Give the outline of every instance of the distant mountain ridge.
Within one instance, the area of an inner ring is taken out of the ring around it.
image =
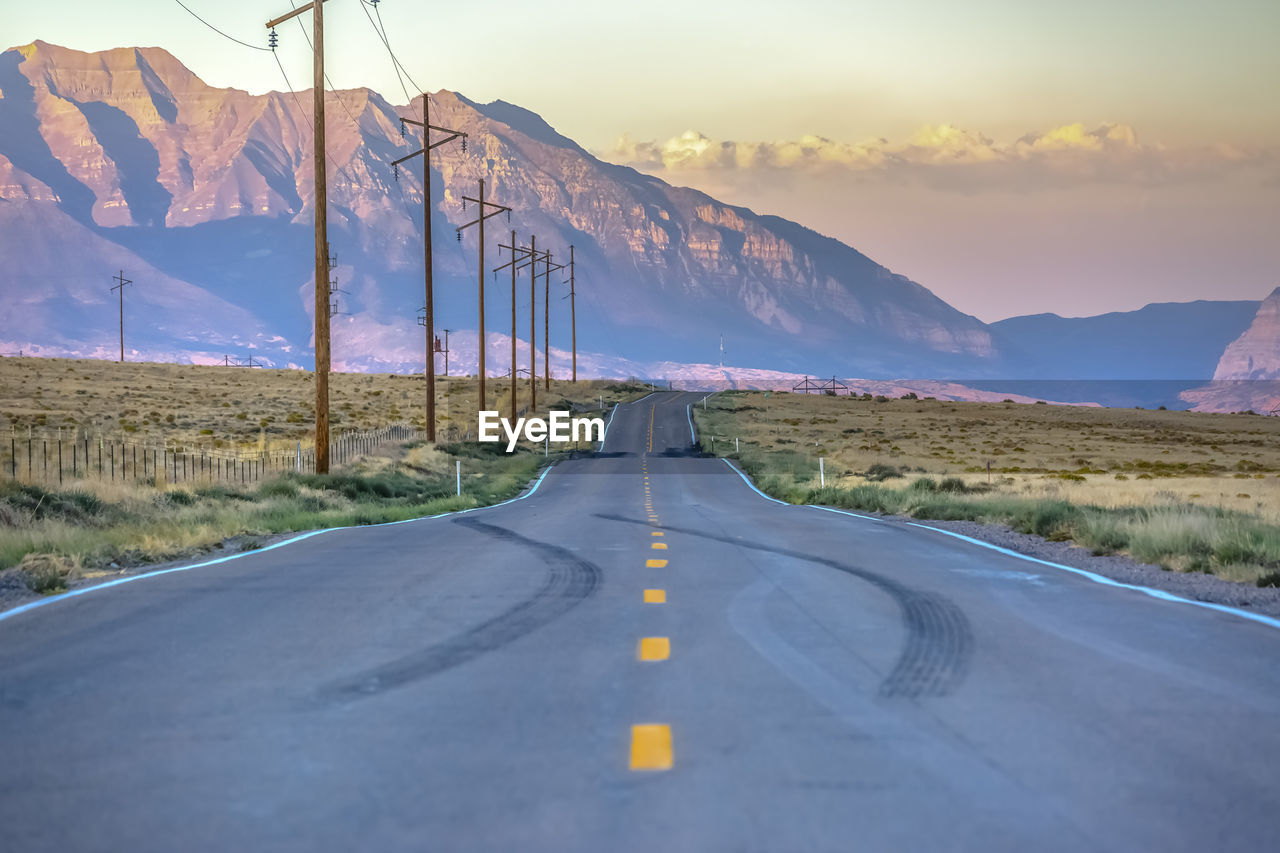
[[[1168,380],[1204,379],[1212,376],[1225,348],[1249,327],[1261,303],[1257,301],[1198,301],[1182,303],[1154,303],[1134,311],[1109,313],[1091,317],[1066,318],[1053,314],[1028,315],[995,322],[990,327],[1000,348],[1014,363],[1009,377],[1051,380],[1122,379]]]
[[[487,268],[506,260],[494,247],[515,228],[522,243],[531,232],[563,262],[571,243],[578,259],[578,340],[584,363],[604,372],[658,364],[708,365],[717,359],[721,334],[730,362],[751,369],[801,375],[1006,378],[1041,375],[1098,378],[1191,371],[1207,379],[1223,348],[1248,325],[1249,303],[1192,303],[1078,320],[1041,316],[984,324],[850,247],[793,222],[748,210],[596,158],[530,110],[503,101],[481,104],[446,90],[432,95],[431,120],[468,133],[469,152],[447,145],[432,156],[437,326],[474,334],[476,326],[476,229],[456,241],[454,228],[475,215],[461,203],[485,176],[490,198],[513,207],[512,220],[492,219]],[[135,282],[126,295],[126,343],[141,357],[204,360],[248,353],[277,366],[310,364],[312,174],[310,92],[251,94],[208,86],[163,48],[121,48],[88,54],[38,41],[0,53],[0,295],[16,308],[0,316],[0,347],[62,355],[108,355],[118,344],[108,278],[122,268]],[[397,106],[367,88],[327,94],[331,240],[340,305],[334,320],[334,367],[347,370],[421,370],[424,338],[414,319],[422,299],[421,164],[393,171],[390,162],[417,147],[412,131],[403,136],[399,117],[416,115],[417,105]],[[499,352],[510,331],[510,280],[487,273],[489,347]],[[553,348],[568,350],[566,290],[557,276],[551,284]],[[528,279],[517,284],[518,337],[528,326]],[[490,369],[500,373],[510,364],[490,355]]]
[[[764,216],[596,159],[528,110],[500,101],[482,106],[448,91],[434,95],[432,120],[469,133],[470,152],[444,147],[434,156],[438,300],[442,325],[474,329],[475,229],[456,242],[451,227],[470,219],[459,198],[487,176],[490,197],[510,206],[520,240],[531,231],[563,260],[572,242],[579,262],[579,343],[588,348],[649,360],[709,360],[723,332],[727,348],[779,369],[825,368],[842,373],[929,373],[954,362],[980,372],[997,356],[985,325],[848,247],[785,220]],[[310,252],[305,227],[312,217],[309,93],[252,95],[208,86],[160,48],[125,48],[87,54],[39,42],[0,54],[0,175],[6,200],[55,205],[74,223],[136,255],[129,265],[154,268],[253,312],[267,332],[255,346],[269,361],[307,363]],[[412,112],[365,88],[328,95],[331,246],[338,257],[344,316],[335,324],[335,358],[352,368],[406,369],[414,366],[416,307],[421,304],[421,184],[415,167],[393,171],[389,163],[412,149],[397,119]],[[36,263],[54,277],[88,239],[64,221],[66,249]],[[67,334],[14,321],[0,336],[35,341]],[[502,330],[502,281],[496,281],[488,328]],[[109,344],[110,323],[84,329],[86,347]],[[558,299],[552,333],[558,346],[566,342],[565,316]],[[509,237],[501,220],[492,222],[491,237]],[[264,343],[276,335],[290,348],[287,354]],[[528,312],[527,290],[517,290],[518,310]],[[0,242],[0,253],[12,257],[22,247]],[[229,334],[210,327],[210,341]],[[502,263],[495,250],[486,265]]]

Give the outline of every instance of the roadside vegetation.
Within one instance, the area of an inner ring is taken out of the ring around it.
[[[439,443],[387,444],[326,475],[289,473],[257,483],[165,483],[163,472],[155,481],[129,482],[67,476],[63,485],[10,478],[7,440],[0,469],[0,581],[6,574],[39,593],[56,593],[83,579],[115,575],[154,563],[257,548],[273,535],[323,528],[397,521],[490,504],[514,497],[558,454],[586,448],[590,443],[547,449],[522,443],[513,454],[504,453],[506,443],[480,444],[475,439],[476,379],[457,377],[439,380]],[[299,371],[48,359],[0,359],[0,419],[14,437],[22,434],[111,435],[167,446],[253,451],[307,445],[312,416],[310,375]],[[346,428],[372,429],[401,422],[422,426],[424,379],[420,376],[332,374],[334,434]],[[558,408],[589,417],[605,414],[601,408],[642,396],[652,389],[639,382],[554,381],[548,392],[539,381],[539,415]],[[489,406],[508,413],[510,383],[500,379],[491,380]],[[461,495],[457,494],[456,466],[461,461]]]
[[[68,438],[89,437],[198,451],[249,452],[293,450],[298,442],[309,450],[314,412],[314,387],[311,373],[297,370],[35,358],[0,358],[0,424],[4,437]],[[421,375],[333,373],[330,378],[330,420],[335,437],[352,430],[370,430],[401,423],[424,429],[425,378]],[[604,380],[552,381],[550,391],[538,379],[539,415],[554,407],[586,414],[599,413],[601,397],[605,406],[634,398],[641,383]],[[474,376],[437,376],[437,429],[441,441],[475,440],[478,381]],[[488,382],[488,405],[506,415],[510,405],[510,380],[492,377]],[[521,378],[517,391],[521,406],[528,404],[528,378]]]
[[[724,392],[694,410],[703,451],[736,459],[761,490],[782,500],[933,520],[1001,524],[1054,541],[1070,541],[1097,554],[1123,554],[1170,570],[1207,572],[1234,581],[1280,587],[1280,420],[1256,416],[905,400],[870,400],[757,392]],[[818,457],[824,458],[826,487],[819,485]]]
[[[403,520],[490,504],[516,496],[528,484],[544,461],[542,454],[523,449],[509,455],[472,443],[433,446],[418,442],[367,457],[342,472],[327,475],[289,474],[249,487],[212,486],[168,489],[85,480],[61,490],[10,481],[0,482],[0,570],[15,568],[28,588],[41,593],[59,592],[78,579],[112,575],[147,564],[186,558],[212,551],[222,553],[261,548],[263,538],[274,534]],[[455,461],[462,462],[462,495],[456,495]]]

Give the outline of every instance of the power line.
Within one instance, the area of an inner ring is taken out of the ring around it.
[[[295,90],[288,78],[284,68],[275,50],[271,50],[273,56],[281,73],[287,89],[292,97],[298,109],[300,114],[304,114],[304,110]],[[326,158],[330,165],[352,185],[356,183],[349,173],[345,170],[326,152]],[[340,97],[338,102],[341,103]]]
[[[335,95],[340,105],[356,127],[359,128],[359,122],[350,111],[343,100],[338,95],[338,91],[328,76],[326,71],[324,78],[329,88]],[[309,49],[314,50],[311,39],[304,26],[300,17],[295,19],[304,38],[308,45]],[[297,8],[295,4],[290,0],[291,7]]]
[[[415,81],[400,61],[389,44],[385,26],[381,19],[380,11],[377,4],[361,0],[361,7],[366,17],[386,49],[393,64],[393,68],[411,109],[413,99],[404,83],[406,77],[418,92],[424,91]],[[377,23],[369,14],[367,6],[372,6],[377,17]],[[428,121],[427,116],[424,112],[423,121]],[[403,70],[403,77],[400,75]]]
[[[272,50],[271,48],[250,44],[234,37],[217,28],[196,13],[189,7],[184,4],[181,0],[174,1],[185,10],[193,17],[210,29],[222,36],[236,43],[249,48],[262,51]]]

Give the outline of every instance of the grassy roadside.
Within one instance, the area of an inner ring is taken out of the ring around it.
[[[546,461],[542,447],[521,443],[514,454],[505,454],[505,445],[475,442],[477,382],[472,376],[439,379],[440,445],[389,446],[325,476],[290,474],[248,486],[216,484],[178,488],[163,484],[76,479],[59,486],[0,478],[0,591],[16,575],[20,583],[39,593],[57,592],[78,580],[117,574],[141,566],[210,552],[261,548],[261,537],[322,528],[396,521],[495,503],[517,495]],[[30,430],[39,437],[57,428],[69,436],[113,435],[165,446],[258,451],[307,443],[310,427],[310,376],[304,372],[31,358],[0,360],[0,424],[7,421],[12,435]],[[335,428],[370,428],[416,417],[424,389],[422,376],[335,374],[332,395]],[[589,417],[606,414],[601,409],[648,394],[651,388],[634,381],[586,380],[575,383],[554,380],[549,390],[539,386],[539,415],[556,408]],[[506,412],[510,398],[510,381],[496,379],[489,404]],[[462,461],[462,494],[456,494],[455,462]]]
[[[706,412],[693,408],[703,451],[735,459],[761,490],[781,500],[941,521],[967,521],[1007,525],[1014,530],[1056,541],[1070,541],[1100,555],[1121,554],[1171,570],[1207,572],[1227,580],[1280,587],[1280,527],[1270,513],[1201,504],[1167,487],[1141,502],[1077,500],[1054,487],[1045,488],[1022,479],[998,477],[989,485],[984,478],[941,473],[923,459],[872,461],[878,457],[864,453],[862,467],[848,468],[849,453],[841,456],[843,464],[832,465],[830,458],[844,441],[867,441],[845,401],[826,401],[829,417],[820,418],[822,429],[815,442],[827,460],[827,487],[819,486],[817,453],[803,450],[760,439],[760,414],[742,395],[730,394],[710,399]],[[984,435],[980,409],[950,403],[957,409],[969,430]],[[751,435],[753,439],[735,452],[732,435]],[[774,395],[773,400],[786,418],[787,395]],[[797,405],[811,407],[818,403],[795,396]],[[1106,498],[1105,491],[1081,492]]]
[[[152,487],[84,481],[59,491],[10,481],[0,483],[0,570],[15,569],[21,581],[37,593],[57,593],[78,580],[117,574],[141,565],[189,557],[212,551],[250,550],[262,546],[259,537],[314,529],[396,521],[495,503],[518,495],[545,461],[543,454],[521,449],[510,455],[477,442],[435,446],[419,443],[390,449],[342,472],[326,475],[287,475],[242,489],[216,485],[203,488],[158,490]],[[456,495],[455,460],[462,463],[462,495]]]

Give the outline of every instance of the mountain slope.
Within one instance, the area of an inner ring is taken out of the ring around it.
[[[438,320],[443,327],[475,329],[476,228],[454,241],[453,227],[473,218],[460,199],[486,177],[489,197],[513,208],[512,225],[491,219],[487,268],[504,262],[495,246],[514,226],[522,243],[531,231],[564,262],[569,243],[577,249],[579,347],[641,360],[712,361],[722,332],[735,363],[763,368],[857,375],[957,375],[995,373],[999,353],[986,326],[847,246],[777,217],[762,216],[593,157],[531,112],[504,102],[482,105],[442,91],[433,97],[432,122],[468,132],[469,151],[447,145],[433,154]],[[160,48],[127,48],[86,54],[38,42],[0,54],[0,192],[8,199],[50,206],[172,281],[181,281],[245,310],[295,349],[265,354],[279,363],[304,362],[309,323],[311,186],[309,93],[253,94],[208,86]],[[412,320],[422,300],[420,163],[394,173],[389,163],[417,145],[401,135],[398,117],[412,113],[365,89],[328,94],[331,250],[338,256],[341,316],[335,321],[335,357],[351,368],[412,369],[421,366],[421,337]],[[0,337],[31,342],[77,337],[51,314],[36,322],[9,317]],[[50,249],[50,263],[97,269],[102,256],[70,236]],[[510,329],[510,280],[490,276],[489,330]],[[552,341],[563,349],[568,341],[565,287],[552,282]],[[190,341],[156,329],[149,347],[210,349],[214,340]],[[528,280],[516,288],[516,306],[527,329]],[[11,263],[24,249],[4,235],[0,255]],[[0,278],[0,293],[11,294],[22,285],[7,271]],[[383,329],[383,335],[342,334],[343,325]]]

